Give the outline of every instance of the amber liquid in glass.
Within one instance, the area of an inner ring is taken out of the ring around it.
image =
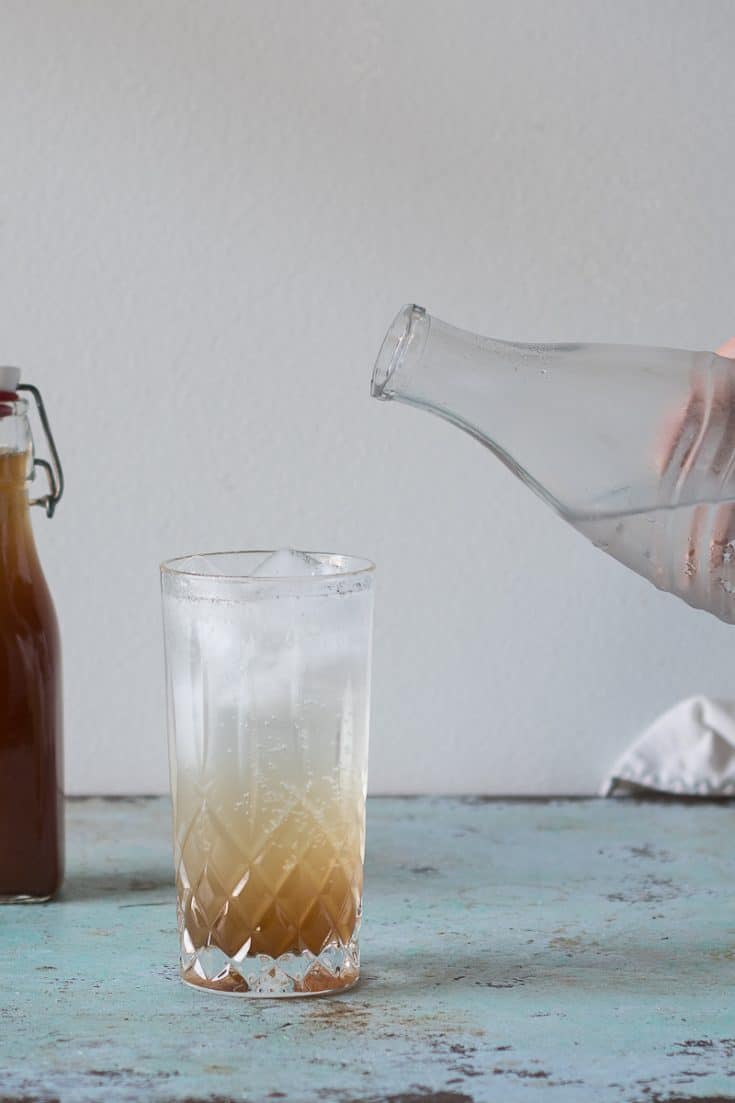
[[[309,799],[282,802],[278,792],[247,794],[220,780],[216,798],[184,808],[187,785],[179,786],[180,833],[177,879],[179,912],[184,947],[215,947],[229,957],[235,968],[217,978],[204,980],[194,967],[185,968],[184,977],[190,983],[229,992],[247,990],[247,983],[237,968],[246,974],[253,955],[320,954],[330,942],[348,946],[355,936],[361,912],[364,827],[360,800],[314,790]],[[357,969],[343,969],[336,978],[315,966],[297,989],[305,992],[335,990],[350,986],[357,978]],[[248,804],[260,808],[256,816],[248,812]]]
[[[63,878],[63,814],[61,746],[62,730],[60,644],[55,609],[38,559],[32,530],[26,480],[29,458],[26,452],[0,451],[0,901],[43,900],[55,894]]]

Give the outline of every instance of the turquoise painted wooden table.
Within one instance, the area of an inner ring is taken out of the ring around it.
[[[572,1103],[735,1099],[735,926],[733,877],[735,808],[710,804],[611,802],[486,802],[473,800],[383,799],[370,801],[362,984],[350,993],[325,999],[251,1002],[194,991],[178,982],[167,801],[72,801],[68,817],[68,880],[62,900],[49,905],[0,909],[0,1099],[69,1103],[134,1101],[319,1100],[336,1103],[459,1103],[547,1099]]]

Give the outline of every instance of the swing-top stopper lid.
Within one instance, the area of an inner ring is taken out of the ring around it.
[[[20,369],[12,366],[0,366],[0,392],[15,393],[19,384],[21,373]]]

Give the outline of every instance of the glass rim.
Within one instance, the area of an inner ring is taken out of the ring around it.
[[[317,575],[300,574],[286,575],[216,574],[184,569],[181,565],[189,560],[197,558],[216,559],[220,557],[269,556],[282,549],[265,549],[256,548],[209,552],[197,552],[164,560],[160,565],[161,574],[186,578],[206,580],[210,582],[240,583],[254,585],[288,583],[308,584],[372,574],[376,568],[375,563],[368,558],[344,553],[311,551],[296,548],[288,549],[303,555],[309,555],[320,560],[343,560],[345,565]]]

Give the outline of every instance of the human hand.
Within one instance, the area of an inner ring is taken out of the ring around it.
[[[735,460],[735,374],[714,373],[710,374],[696,373],[685,409],[671,415],[664,423],[656,452],[659,475],[674,485],[680,484],[695,466],[720,479],[720,485],[731,475],[731,466]],[[708,505],[693,506],[688,538],[681,567],[685,578],[684,588],[695,585],[705,556],[710,573],[720,571],[735,557],[735,503],[725,503],[716,507],[713,518]],[[735,336],[717,348],[717,356],[735,360]]]

